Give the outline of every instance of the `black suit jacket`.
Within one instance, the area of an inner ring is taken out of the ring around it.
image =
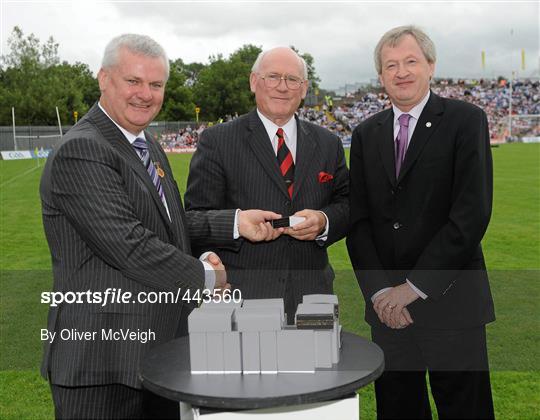
[[[224,247],[211,242],[199,244],[208,247],[213,247],[219,254],[228,270],[228,278],[233,286],[240,289],[244,298],[285,297],[285,290],[299,302],[303,294],[314,293],[331,293],[334,274],[328,260],[326,247],[345,236],[348,226],[348,173],[341,141],[325,129],[305,121],[297,120],[297,149],[295,167],[294,192],[291,200],[279,169],[276,156],[263,124],[255,110],[233,121],[210,128],[204,131],[191,163],[185,200],[187,213],[191,215],[218,209],[260,209],[269,210],[287,216],[304,209],[322,210],[328,217],[330,229],[327,242],[321,243],[310,241],[300,241],[284,235],[271,242],[253,243],[239,238],[233,247]],[[320,171],[334,176],[330,182],[319,182]],[[232,236],[233,228],[232,223],[229,230]]]
[[[398,179],[395,176],[393,128],[393,112],[391,108],[379,113],[360,124],[353,133],[351,150],[350,197],[351,231],[347,239],[349,254],[360,286],[366,301],[366,320],[372,325],[381,325],[372,307],[371,297],[378,290],[403,283],[407,278],[429,297],[425,301],[419,298],[408,307],[416,324],[436,328],[456,328],[481,325],[494,320],[494,310],[480,242],[487,228],[492,209],[492,165],[487,118],[481,109],[468,103],[442,98],[432,93],[418,121]]]
[[[52,257],[55,291],[70,292],[104,292],[109,288],[132,293],[133,301],[140,292],[173,292],[199,289],[204,286],[204,269],[202,263],[191,256],[189,233],[195,239],[208,233],[208,218],[219,219],[216,214],[186,220],[177,186],[166,156],[160,146],[147,135],[152,160],[160,163],[166,175],[161,179],[171,217],[170,221],[155,187],[135,150],[116,126],[95,104],[87,115],[64,136],[47,161],[40,186],[44,227]],[[120,383],[140,388],[137,372],[140,360],[150,347],[174,338],[181,319],[182,305],[182,301],[176,303],[109,303],[105,305],[82,303],[63,304],[49,309],[48,330],[58,332],[53,344],[46,343],[41,373],[55,384],[75,386]],[[102,340],[101,329],[109,330],[154,331],[156,340],[145,343],[128,340],[110,341]],[[98,332],[93,340],[63,340],[58,337],[61,330]],[[221,215],[220,222],[213,225],[212,232],[218,241],[227,237],[222,227],[230,223],[226,215]]]

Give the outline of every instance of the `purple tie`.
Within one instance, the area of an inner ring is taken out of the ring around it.
[[[408,114],[402,114],[398,119],[400,126],[399,132],[396,139],[395,146],[395,162],[396,178],[398,178],[402,164],[403,163],[407,147],[408,137],[408,131],[409,121],[411,116]]]
[[[148,149],[148,145],[145,139],[137,137],[132,145],[136,150],[156,188],[159,196],[164,204],[166,202],[162,186],[160,180],[160,178],[155,167],[152,163],[150,159],[150,155]]]

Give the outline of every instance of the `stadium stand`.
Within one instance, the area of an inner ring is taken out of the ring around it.
[[[438,80],[431,89],[438,95],[468,101],[484,109],[487,114],[493,142],[505,141],[510,134],[508,118],[510,89],[512,89],[512,140],[525,136],[540,137],[540,82],[528,80],[516,81],[511,88],[508,84],[494,80],[475,82],[466,82],[461,80],[454,83],[448,80]],[[335,121],[331,121],[324,110],[318,111],[311,108],[302,108],[299,112],[300,117],[325,127],[339,136],[346,146],[350,141],[351,133],[360,122],[391,105],[388,98],[381,90],[364,93],[359,97],[342,101],[334,107],[333,114]]]
[[[432,86],[432,90],[438,95],[468,101],[484,109],[488,116],[492,143],[499,143],[509,141],[540,141],[540,80],[523,79],[514,81],[511,86],[504,80],[463,80],[439,79]],[[331,112],[327,105],[320,108],[303,107],[299,109],[299,117],[325,127],[340,137],[345,146],[349,146],[353,129],[362,121],[389,106],[390,103],[382,88],[370,87],[349,97],[334,101]],[[206,128],[206,124],[197,124],[190,122],[154,122],[148,129],[168,153],[184,153],[194,151],[201,133]],[[27,149],[34,152],[36,148],[49,150],[54,140],[49,138],[52,130],[58,131],[58,127],[17,127],[17,133],[25,134],[30,129],[28,139],[20,140],[16,150]],[[13,150],[13,127],[0,127],[0,150]],[[512,92],[512,120],[509,122],[510,92]],[[237,118],[238,114],[225,116],[224,122]],[[61,131],[65,132],[69,127],[63,126]]]

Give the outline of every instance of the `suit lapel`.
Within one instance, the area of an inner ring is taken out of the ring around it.
[[[86,115],[91,120],[101,133],[106,141],[125,159],[127,163],[148,189],[166,225],[170,229],[170,222],[164,206],[160,198],[156,188],[142,162],[132,146],[115,124],[111,121],[109,117],[103,113],[96,103]]]
[[[377,132],[375,134],[375,138],[378,138],[379,153],[389,180],[393,186],[396,184],[395,167],[395,156],[393,132],[393,111],[390,109],[383,112],[378,122]]]
[[[155,141],[151,140],[151,136],[148,132],[144,132],[149,146],[150,152],[153,162],[158,163],[164,172],[164,176],[160,180],[164,192],[171,218],[169,219],[161,199],[159,201],[167,217],[165,220],[171,231],[179,248],[184,250],[189,248],[189,243],[184,236],[186,231],[181,204],[178,200],[179,197],[176,191],[176,186],[173,181],[173,175],[166,164],[163,152],[159,150],[159,146]]]
[[[170,225],[176,239],[175,244],[185,252],[191,254],[191,250],[186,219],[181,197],[180,192],[176,183],[170,166],[164,152],[159,146],[157,142],[149,141],[152,153],[159,158],[160,165],[164,171],[164,176],[161,180],[171,217]],[[146,133],[146,138],[150,140],[150,135]]]
[[[307,177],[310,164],[313,162],[313,157],[318,139],[315,133],[310,130],[296,117],[297,123],[297,146],[295,168],[293,195],[293,199],[295,198],[302,185],[305,178]]]
[[[256,110],[249,113],[248,128],[252,135],[247,138],[247,142],[251,148],[257,159],[260,163],[263,169],[276,184],[285,196],[289,197],[286,186],[280,171],[276,157],[267,133],[262,122],[258,116]]]
[[[405,157],[398,179],[398,183],[401,181],[414,164],[429,139],[439,123],[440,123],[444,109],[440,98],[431,91],[429,100],[423,110],[417,123],[407,151]]]

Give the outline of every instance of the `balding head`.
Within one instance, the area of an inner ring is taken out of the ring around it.
[[[299,55],[295,51],[289,47],[276,47],[271,49],[263,51],[259,54],[257,58],[252,67],[251,71],[255,73],[259,72],[259,69],[264,58],[273,59],[272,55],[283,56],[295,56],[299,63],[300,69],[303,79],[307,80],[308,76],[307,65],[304,59]]]
[[[250,87],[255,96],[258,110],[265,116],[279,126],[282,126],[293,117],[307,91],[307,69],[305,61],[293,50],[288,47],[278,47],[260,53],[252,68],[252,72],[250,76]]]

